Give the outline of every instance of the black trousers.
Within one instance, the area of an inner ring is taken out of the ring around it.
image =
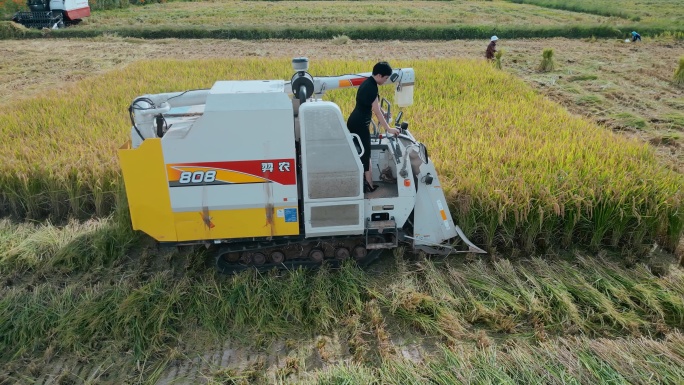
[[[369,126],[361,124],[355,124],[352,122],[348,121],[347,126],[350,132],[359,136],[362,145],[364,149],[364,153],[360,158],[362,163],[364,167],[364,171],[370,171],[370,158],[371,152],[370,135]]]

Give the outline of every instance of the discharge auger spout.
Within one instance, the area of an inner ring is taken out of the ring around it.
[[[360,86],[362,82],[373,74],[370,72],[329,76],[320,76],[314,77],[308,73],[308,59],[303,57],[296,58],[292,61],[294,70],[296,71],[289,83],[286,84],[286,93],[293,94],[299,99],[299,87],[304,84],[307,91],[306,95],[306,99],[313,97],[320,98],[328,91],[344,88],[356,87]],[[412,68],[395,69],[385,85],[393,85],[395,89],[395,99],[399,107],[405,107],[413,104],[413,90],[415,79],[415,74]]]

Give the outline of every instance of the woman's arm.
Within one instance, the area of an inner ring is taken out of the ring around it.
[[[390,127],[388,123],[382,113],[378,100],[376,99],[372,104],[372,109],[375,115],[379,122],[385,129],[386,133],[391,134],[397,135],[401,132],[398,129]]]

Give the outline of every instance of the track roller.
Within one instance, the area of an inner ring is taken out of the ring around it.
[[[368,252],[368,251],[365,246],[366,245],[358,245],[354,247],[352,252],[354,259],[358,260],[362,260],[363,259],[367,256]]]
[[[350,256],[350,250],[345,247],[339,247],[335,249],[334,253],[335,259],[340,260],[345,260],[349,258]]]
[[[240,260],[243,264],[248,265],[252,263],[252,253],[250,252],[243,252],[241,255]]]
[[[263,265],[266,261],[266,255],[260,252],[256,252],[252,254],[252,261],[255,266],[259,266]]]
[[[270,258],[271,262],[278,264],[282,263],[284,262],[286,258],[284,253],[281,251],[274,251],[270,254]]]
[[[319,263],[323,261],[325,257],[324,254],[323,250],[322,250],[318,248],[314,248],[309,251],[308,255],[310,260],[314,262]]]

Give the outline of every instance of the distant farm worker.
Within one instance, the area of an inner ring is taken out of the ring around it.
[[[641,36],[636,31],[632,31],[631,33],[632,37],[632,42],[641,41]]]
[[[384,127],[386,133],[396,135],[400,133],[398,129],[390,127],[383,115],[378,101],[379,95],[378,86],[384,84],[389,78],[392,73],[392,67],[385,61],[376,63],[372,71],[372,76],[367,78],[359,87],[356,96],[356,105],[347,122],[347,126],[350,132],[358,135],[364,150],[361,160],[364,167],[364,193],[375,191],[378,186],[373,184],[372,176],[370,166],[370,154],[371,154],[369,126],[374,113],[382,127]]]
[[[496,43],[498,39],[498,37],[496,36],[492,36],[489,44],[487,47],[485,54],[486,59],[490,60],[494,60],[495,56],[496,48]]]

